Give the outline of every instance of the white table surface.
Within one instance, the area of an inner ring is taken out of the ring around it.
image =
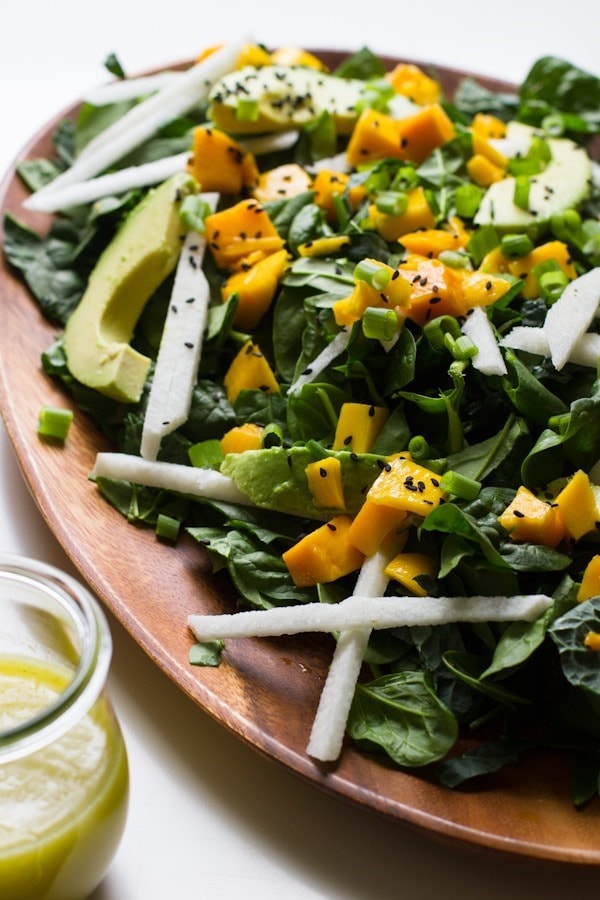
[[[118,623],[110,617],[114,643],[110,690],[127,740],[131,770],[131,804],[125,836],[107,877],[93,900],[195,900],[202,897],[313,900],[320,898],[475,898],[519,900],[534,894],[552,900],[597,890],[597,872],[458,850],[352,807],[313,788],[243,744],[189,701],[149,660]],[[191,57],[204,46],[226,39],[234,22],[239,36],[250,36],[272,46],[288,43],[313,47],[354,48],[365,44],[377,51],[476,71],[510,80],[521,80],[534,60],[544,54],[560,55],[600,75],[597,45],[599,13],[590,0],[571,0],[566,6],[533,0],[526,4],[510,0],[494,5],[442,0],[416,3],[309,0],[291,7],[281,2],[171,0],[162,4],[132,0],[33,0],[11,3],[4,4],[0,29],[0,168],[5,171],[21,146],[44,122],[87,89],[106,80],[103,59],[115,51],[129,73]],[[4,429],[0,423],[0,550],[32,556],[71,570],[70,563],[41,518],[23,480]]]

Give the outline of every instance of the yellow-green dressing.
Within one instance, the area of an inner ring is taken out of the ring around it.
[[[60,738],[25,758],[0,764],[0,897],[4,900],[83,900],[101,880],[118,845],[125,824],[128,790],[128,773],[126,753],[120,729],[106,698],[101,695],[87,715]],[[68,670],[30,660],[0,658],[0,733],[22,723],[50,706],[65,688],[73,675]]]

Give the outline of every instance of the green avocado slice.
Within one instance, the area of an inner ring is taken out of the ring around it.
[[[209,116],[216,126],[230,133],[245,134],[288,130],[303,127],[317,120],[323,112],[328,112],[333,118],[340,134],[348,134],[357,120],[360,101],[368,87],[364,81],[336,77],[307,67],[275,65],[258,68],[249,66],[228,74],[216,83],[209,96]],[[242,109],[252,109],[252,115],[242,114]]]
[[[384,458],[373,454],[357,454],[346,451],[329,451],[314,441],[305,445],[299,445],[288,448],[279,447],[228,454],[221,465],[221,473],[231,478],[239,490],[259,507],[324,521],[340,513],[340,509],[329,509],[316,505],[309,487],[305,469],[308,464],[328,456],[335,456],[340,460],[346,510],[350,514],[356,513],[363,503],[366,492],[380,472]]]
[[[197,192],[198,186],[192,177],[182,171],[149,192],[127,217],[110,243],[99,257],[80,302],[67,322],[64,341],[68,369],[77,380],[105,395],[122,402],[130,403],[139,401],[151,360],[129,346],[138,319],[146,303],[158,287],[174,269],[179,257],[185,230],[179,214],[180,204],[186,195]]]

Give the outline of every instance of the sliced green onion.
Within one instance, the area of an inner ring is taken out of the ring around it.
[[[208,203],[198,195],[187,195],[181,204],[179,214],[181,220],[187,229],[203,233],[205,228],[204,221],[205,217],[211,214],[213,211]]]
[[[404,214],[408,206],[408,196],[405,192],[393,191],[383,191],[378,193],[375,198],[375,206],[379,212],[387,215],[396,216]]]
[[[455,339],[459,338],[461,334],[460,326],[456,318],[448,315],[443,315],[431,320],[424,325],[422,331],[433,350],[443,350],[446,345],[445,340],[446,333],[450,335]]]
[[[37,432],[41,436],[61,441],[66,439],[74,415],[72,410],[45,406],[41,407],[38,417],[38,423]]]
[[[417,185],[419,181],[419,177],[414,166],[407,165],[399,168],[394,177],[391,187],[394,190],[405,191]]]
[[[551,137],[559,137],[563,135],[565,130],[565,124],[563,116],[559,113],[554,113],[546,116],[542,119],[541,126],[544,131]]]
[[[541,296],[547,303],[551,304],[557,301],[563,292],[569,282],[569,280],[562,270],[557,271],[547,271],[542,273],[538,281]]]
[[[394,310],[374,307],[368,307],[365,311],[362,318],[362,329],[365,337],[376,340],[387,341],[392,340],[397,333],[399,325],[398,318]]]
[[[515,178],[515,183],[513,197],[513,202],[518,208],[528,210],[531,181],[528,175],[522,174],[517,174]]]
[[[390,79],[383,78],[375,78],[367,81],[361,97],[356,105],[358,114],[368,108],[374,109],[380,111],[386,111],[389,99],[394,96],[395,91]]]
[[[409,441],[407,448],[413,459],[416,460],[428,459],[431,455],[431,447],[423,435],[414,435]]]
[[[237,121],[252,122],[257,121],[259,113],[259,104],[257,100],[249,98],[239,98],[237,104],[235,113]]]
[[[273,447],[282,447],[284,440],[283,431],[276,423],[269,423],[263,428],[261,443],[262,447],[267,449]]]
[[[438,259],[446,265],[454,269],[463,269],[468,267],[470,263],[470,259],[468,255],[462,251],[448,250],[439,252]]]
[[[505,257],[514,258],[519,258],[524,256],[531,252],[534,248],[534,244],[526,234],[507,234],[501,237],[500,248],[502,253]]]
[[[581,217],[576,209],[568,209],[561,212],[554,213],[551,217],[550,222],[550,226],[553,233],[556,238],[565,242],[577,240],[578,234],[582,226],[582,222]]]
[[[367,259],[362,259],[355,267],[353,273],[354,279],[358,281],[364,281],[376,290],[381,291],[385,289],[389,283],[392,273],[387,267]]]
[[[225,457],[219,440],[215,439],[209,439],[192,445],[188,449],[188,456],[192,465],[197,468],[218,468]]]
[[[473,218],[478,210],[484,191],[476,185],[468,183],[468,184],[459,185],[456,189],[455,194],[455,205],[457,215],[463,218]]]
[[[478,350],[477,346],[470,337],[466,335],[462,335],[455,337],[449,333],[444,334],[444,345],[451,354],[455,360],[465,361],[471,358],[477,354]]]
[[[181,522],[174,518],[164,514],[159,514],[156,521],[155,533],[157,537],[167,541],[175,542],[178,538]]]
[[[455,471],[449,470],[443,474],[440,480],[440,487],[445,491],[461,499],[472,500],[477,497],[481,489],[481,483],[476,480]]]
[[[467,249],[477,267],[481,262],[488,253],[500,244],[500,238],[494,226],[490,225],[484,225],[473,232],[467,245]]]

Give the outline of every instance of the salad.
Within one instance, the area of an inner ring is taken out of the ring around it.
[[[434,69],[401,62],[391,68],[366,47],[350,55],[333,73],[314,52],[241,43],[209,49],[184,70],[128,79],[114,55],[106,63],[115,80],[85,98],[75,120],[62,122],[55,135],[55,158],[25,160],[18,172],[32,192],[25,205],[54,215],[44,236],[7,215],[3,250],[61,336],[43,355],[43,368],[113,440],[115,452],[99,454],[92,476],[102,497],[132,522],[154,528],[159,539],[176,542],[185,530],[218,569],[226,568],[240,599],[240,613],[190,617],[192,665],[217,665],[236,636],[325,631],[335,636],[335,653],[306,750],[316,760],[336,760],[345,735],[369,753],[385,753],[400,767],[432,766],[443,784],[453,787],[494,771],[532,750],[559,748],[573,757],[573,803],[583,806],[598,793],[600,772],[600,189],[592,143],[600,128],[600,79],[552,56],[536,61],[519,90],[497,93],[468,77],[447,97]],[[457,753],[459,734],[476,737],[475,749]]]

